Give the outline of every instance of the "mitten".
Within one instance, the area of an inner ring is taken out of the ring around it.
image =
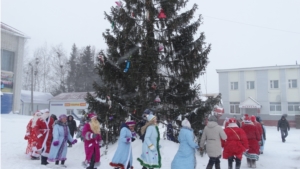
[[[129,143],[131,140],[131,138],[126,138],[126,142]]]
[[[149,146],[148,146],[151,151],[154,151],[155,149],[154,145],[152,144]]]
[[[59,141],[54,141],[53,144],[54,146],[58,146],[59,145]]]
[[[135,138],[131,138],[131,142],[134,142],[135,140]]]
[[[43,136],[44,135],[40,134],[36,137],[39,138]]]
[[[72,141],[72,145],[73,144],[77,143],[77,139],[75,139]]]
[[[136,133],[134,132],[132,132],[132,137],[136,137]]]

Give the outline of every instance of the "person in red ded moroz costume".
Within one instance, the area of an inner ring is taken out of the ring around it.
[[[37,138],[37,149],[41,154],[41,164],[43,165],[48,165],[47,158],[50,150],[52,138],[52,134],[54,121],[50,116],[49,110],[47,109],[44,110],[39,111],[42,112],[42,116],[38,119],[34,128]]]
[[[256,161],[258,161],[259,157],[259,148],[260,150],[259,141],[261,140],[261,136],[256,126],[254,125],[249,116],[244,118],[244,123],[241,128],[244,130],[246,134],[248,139],[249,149],[243,154],[247,157],[247,161],[248,167],[256,167]]]
[[[30,156],[32,160],[39,160],[40,155],[37,151],[37,140],[36,131],[35,133],[34,128],[38,119],[42,114],[41,112],[35,112],[32,119],[29,122],[26,128],[26,133],[24,139],[28,141],[28,144],[26,150],[26,154]]]
[[[236,165],[235,169],[240,169],[242,157],[243,153],[248,149],[248,139],[246,134],[243,129],[239,128],[237,124],[236,123],[236,119],[234,118],[230,118],[228,121],[228,125],[224,130],[227,136],[227,138],[226,140],[222,140],[222,145],[224,149],[223,152],[223,157],[224,159],[228,159],[228,168],[231,169],[232,169],[233,162],[235,159]]]
[[[84,143],[85,155],[86,155],[85,160],[82,164],[84,168],[89,169],[94,169],[100,166],[100,149],[99,144],[102,138],[101,136],[100,125],[100,124],[97,118],[97,115],[93,113],[91,113],[87,115],[89,116],[90,122],[85,124],[83,128],[82,135],[84,139]]]
[[[261,137],[263,133],[263,131],[262,127],[260,123],[256,121],[256,116],[253,115],[250,117],[252,122],[257,128],[260,135]]]

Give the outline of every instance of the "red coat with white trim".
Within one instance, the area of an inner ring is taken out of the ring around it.
[[[243,152],[245,152],[248,147],[248,141],[247,136],[243,129],[241,129],[238,127],[230,127],[230,125],[223,129],[227,136],[227,138],[224,142],[224,140],[222,140],[222,145],[224,148],[223,153],[223,157],[224,159],[228,159],[230,157],[234,156],[239,159],[241,160],[242,158]]]
[[[34,128],[32,127],[33,119],[31,119],[28,124],[26,128],[27,129],[26,132],[24,139],[28,141],[28,144],[26,150],[26,154],[29,155],[36,156],[36,153],[35,155],[34,150],[36,149],[37,139],[35,131],[34,133]]]
[[[54,121],[51,117],[49,117],[45,120],[41,118],[38,119],[34,128],[37,138],[37,148],[40,153],[43,148],[45,149],[41,155],[47,157],[49,153],[51,145],[52,138],[52,134]]]
[[[256,126],[252,123],[244,123],[241,128],[244,130],[247,136],[248,140],[249,148],[248,153],[253,154],[259,154],[259,151],[260,147],[258,142],[261,140],[261,137],[259,132]]]

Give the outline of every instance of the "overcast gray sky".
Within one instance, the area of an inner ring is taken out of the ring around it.
[[[197,13],[203,15],[203,24],[200,28],[200,32],[205,32],[207,42],[212,44],[212,50],[209,56],[210,62],[207,68],[206,75],[200,78],[203,93],[218,92],[218,75],[215,69],[221,69],[281,65],[294,65],[297,60],[300,65],[300,0],[205,0],[190,0],[188,7],[190,7],[196,2],[199,7]],[[104,19],[104,11],[110,12],[110,6],[115,6],[115,0],[6,0],[1,0],[1,21],[23,32],[30,37],[27,44],[28,50],[30,56],[36,48],[43,46],[46,42],[48,46],[62,44],[68,55],[74,42],[80,48],[89,45],[95,46],[97,51],[106,48],[102,34],[106,29],[111,27],[110,23]]]

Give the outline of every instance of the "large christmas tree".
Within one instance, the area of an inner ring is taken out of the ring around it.
[[[193,110],[209,112],[213,106],[205,106],[199,101],[197,105],[194,101],[199,93],[200,87],[195,81],[205,69],[208,63],[208,55],[211,49],[210,44],[206,44],[204,33],[199,33],[198,29],[202,23],[202,15],[194,17],[197,9],[196,3],[189,11],[184,8],[189,0],[125,0],[115,2],[109,14],[105,12],[106,19],[111,23],[111,29],[107,29],[103,36],[105,38],[108,48],[106,52],[102,51],[98,55],[99,63],[96,67],[97,71],[103,82],[101,85],[95,83],[94,87],[96,95],[88,94],[86,101],[89,103],[89,109],[95,111],[100,115],[101,119],[108,119],[111,121],[117,121],[121,120],[130,113],[139,117],[146,108],[151,109],[156,113],[171,119],[181,114],[185,114]],[[213,103],[219,101],[213,100]]]

